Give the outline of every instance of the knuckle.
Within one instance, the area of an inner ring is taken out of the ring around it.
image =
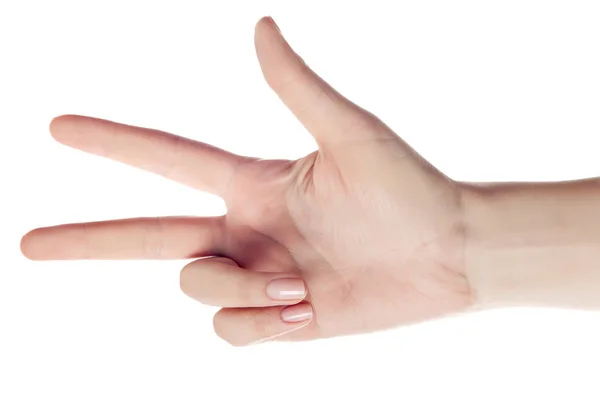
[[[164,217],[156,217],[145,232],[143,238],[143,250],[146,259],[161,259],[163,254],[164,240],[165,233],[164,232]]]
[[[268,323],[264,315],[259,309],[248,314],[248,319],[252,330],[256,339],[264,339],[270,336]]]
[[[185,266],[180,273],[180,286],[182,291],[189,296],[202,303],[207,305],[218,306],[237,306],[244,303],[244,290],[243,285],[238,286],[239,280],[236,276],[232,279],[227,276],[228,272],[224,269],[231,265],[236,265],[235,262],[227,258],[207,258],[194,261]]]
[[[188,264],[180,271],[180,287],[183,293],[184,293],[203,303],[208,300],[205,291],[206,286],[203,282],[204,278],[204,273],[202,273],[202,265],[201,261],[195,261]]]
[[[236,299],[236,303],[242,304],[248,306],[252,305],[255,295],[252,290],[253,285],[250,278],[246,276],[242,275],[235,279],[232,285],[232,291],[231,295]]]

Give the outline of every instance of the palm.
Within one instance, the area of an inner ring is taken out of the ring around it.
[[[360,170],[361,177],[343,177],[339,166],[313,154],[296,162],[278,161],[252,161],[239,167],[228,189],[230,193],[227,219],[234,234],[236,260],[251,270],[279,271],[283,269],[298,270],[308,285],[310,300],[318,317],[310,328],[289,335],[298,338],[337,335],[385,328],[458,310],[467,305],[469,300],[468,286],[462,273],[459,194],[450,182],[437,173],[429,174],[429,190],[411,180],[408,170],[424,173],[428,170],[426,165],[399,163],[389,149],[404,150],[399,138],[397,144],[385,146],[390,163],[398,173],[392,186],[381,180],[386,171],[380,154],[378,166],[370,166],[363,147],[355,153],[351,149],[345,152],[346,156],[359,155],[364,160],[352,160],[353,167]],[[373,146],[374,153],[381,146]]]
[[[235,344],[244,344],[269,337],[308,339],[376,330],[458,311],[469,305],[469,289],[463,273],[460,190],[416,154],[376,118],[347,101],[301,63],[269,21],[262,20],[257,27],[257,51],[266,80],[318,141],[320,151],[296,161],[263,161],[236,156],[208,146],[163,133],[82,117],[62,117],[53,122],[53,135],[63,143],[98,154],[144,168],[183,183],[221,195],[227,203],[227,216],[211,219],[126,220],[82,226],[59,226],[32,232],[22,241],[25,254],[37,259],[78,258],[114,259],[138,257],[164,258],[215,257],[195,261],[188,270],[212,270],[201,275],[181,272],[189,291],[185,292],[205,303],[225,306],[214,319],[218,334]],[[275,277],[302,279],[308,292],[303,302],[311,304],[315,317],[302,324],[273,321],[281,306],[297,304],[303,299],[272,302],[251,292]],[[131,237],[140,224],[149,224],[155,236],[139,238],[142,248]],[[73,227],[86,235],[84,240],[73,242]],[[117,244],[119,236],[130,238]]]

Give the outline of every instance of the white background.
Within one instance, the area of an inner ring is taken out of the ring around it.
[[[253,27],[260,16],[272,14],[293,46],[315,70],[351,99],[377,114],[429,160],[453,178],[472,181],[557,180],[600,176],[597,143],[600,133],[600,7],[597,1],[363,1],[359,2],[295,1],[84,1],[0,1],[0,162],[2,223],[0,233],[0,407],[323,407],[327,406],[420,407],[596,407],[600,405],[600,313],[553,310],[518,309],[487,312],[366,335],[299,344],[265,344],[248,348],[232,348],[212,334],[211,318],[216,309],[199,305],[179,292],[178,270],[187,262],[29,262],[19,254],[19,237],[33,227],[61,223],[152,215],[214,215],[225,211],[222,201],[134,169],[61,146],[49,138],[48,123],[55,114],[78,113],[171,131],[241,153],[272,158],[295,158],[314,149],[314,142],[263,82],[253,49]]]

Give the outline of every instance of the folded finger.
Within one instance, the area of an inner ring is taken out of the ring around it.
[[[304,302],[289,306],[279,306],[264,308],[251,308],[237,309],[225,308],[216,313],[213,322],[214,328],[217,335],[229,343],[236,346],[243,346],[285,336],[291,333],[309,326],[313,318],[313,310],[311,304]]]
[[[257,307],[294,304],[303,300],[307,294],[305,284],[299,276],[289,273],[256,272],[243,269],[227,258],[205,258],[193,262],[184,267],[180,275],[180,285],[183,292],[197,301],[209,305],[225,307]]]

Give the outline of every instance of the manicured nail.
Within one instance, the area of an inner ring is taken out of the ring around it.
[[[312,319],[313,315],[312,306],[307,303],[303,303],[295,305],[286,307],[281,312],[281,317],[284,322],[294,323],[306,321]]]
[[[305,298],[306,294],[306,290],[304,282],[300,279],[288,278],[283,279],[277,279],[272,281],[267,285],[266,292],[271,299],[278,300],[301,300]]]

